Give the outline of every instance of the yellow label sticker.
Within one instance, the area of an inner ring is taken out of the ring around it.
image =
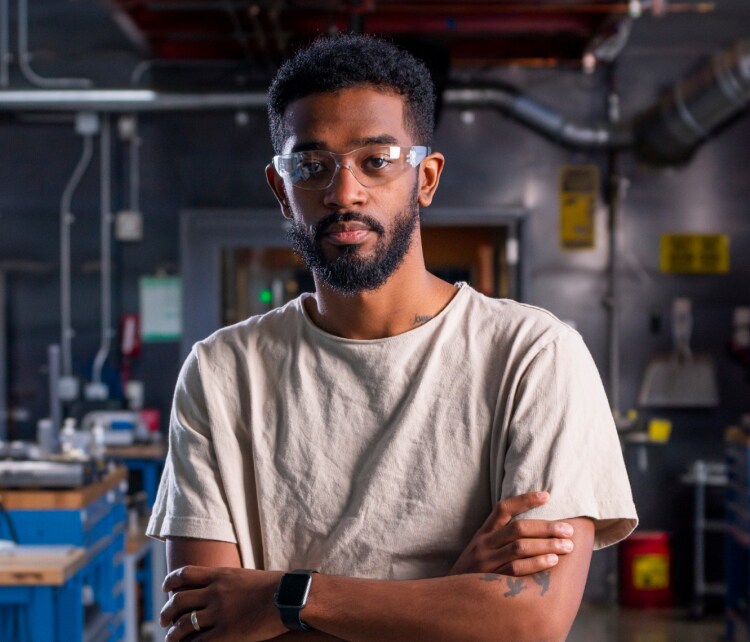
[[[560,244],[563,249],[589,249],[594,247],[595,239],[594,217],[599,194],[599,174],[597,165],[578,165],[574,166],[563,166],[560,171],[559,187],[560,209]]]
[[[661,236],[660,253],[660,267],[662,272],[671,273],[694,274],[724,274],[729,272],[730,260],[729,236],[720,234],[668,234]]]
[[[646,554],[633,556],[633,583],[636,589],[663,589],[669,587],[669,558],[663,554]]]

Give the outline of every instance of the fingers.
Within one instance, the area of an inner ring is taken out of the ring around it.
[[[189,615],[191,611],[203,609],[206,605],[208,600],[206,589],[195,589],[175,592],[167,602],[160,613],[160,623],[163,628],[177,622],[185,614]]]
[[[569,553],[573,550],[573,542],[568,539],[525,539],[515,541],[498,550],[487,557],[485,564],[493,567],[492,572],[499,572],[504,574],[517,576],[531,574],[557,565],[560,557]]]
[[[536,539],[544,540],[553,538],[566,539],[572,537],[574,531],[571,525],[565,522],[559,522],[555,521],[522,519],[510,523],[503,528],[497,529],[487,536],[487,546],[499,549],[508,544],[519,540]]]
[[[192,611],[180,616],[169,629],[165,638],[165,642],[177,642],[183,640],[205,640],[209,639],[211,629],[214,627],[213,617],[209,610],[203,609],[195,611],[195,619],[198,626],[197,631],[193,623],[191,617]]]
[[[216,569],[207,567],[195,566],[184,566],[168,574],[165,579],[162,585],[162,590],[165,592],[179,591],[188,588],[204,586],[209,583],[214,576]]]
[[[491,572],[518,577],[531,575],[555,567],[559,562],[559,556],[554,554],[548,554],[535,557],[517,560],[501,566]]]
[[[528,492],[527,493],[502,500],[496,504],[483,527],[489,530],[494,530],[502,527],[509,523],[514,516],[542,505],[548,501],[550,495],[546,491]]]

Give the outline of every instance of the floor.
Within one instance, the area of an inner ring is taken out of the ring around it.
[[[718,642],[724,640],[725,629],[723,618],[719,615],[707,616],[699,621],[689,620],[684,613],[676,612],[628,610],[607,607],[593,606],[583,604],[572,629],[567,642]],[[743,639],[738,637],[737,642]]]

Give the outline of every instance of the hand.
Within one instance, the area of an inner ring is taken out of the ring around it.
[[[170,626],[165,642],[174,642],[187,639],[198,642],[221,640],[226,642],[267,640],[287,632],[274,603],[274,596],[283,573],[279,571],[263,571],[240,568],[185,566],[170,573],[165,579],[162,587],[165,592],[174,592],[161,612],[161,626]],[[191,620],[191,614],[195,610],[200,632],[196,633]]]
[[[526,519],[511,521],[514,516],[546,503],[550,495],[545,492],[532,492],[499,501],[485,522],[477,532],[450,571],[449,575],[468,573],[496,573],[514,576],[530,575],[555,566],[559,560],[559,556],[573,551],[572,533],[574,528],[565,522]]]

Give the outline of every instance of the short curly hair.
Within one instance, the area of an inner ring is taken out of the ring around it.
[[[435,88],[429,71],[425,65],[411,54],[380,38],[364,35],[340,34],[319,38],[308,47],[300,50],[280,67],[269,88],[268,101],[269,123],[272,143],[276,153],[281,153],[287,135],[283,119],[286,108],[294,101],[312,94],[332,92],[357,86],[369,85],[404,97],[406,125],[416,144],[431,146],[435,120]]]

